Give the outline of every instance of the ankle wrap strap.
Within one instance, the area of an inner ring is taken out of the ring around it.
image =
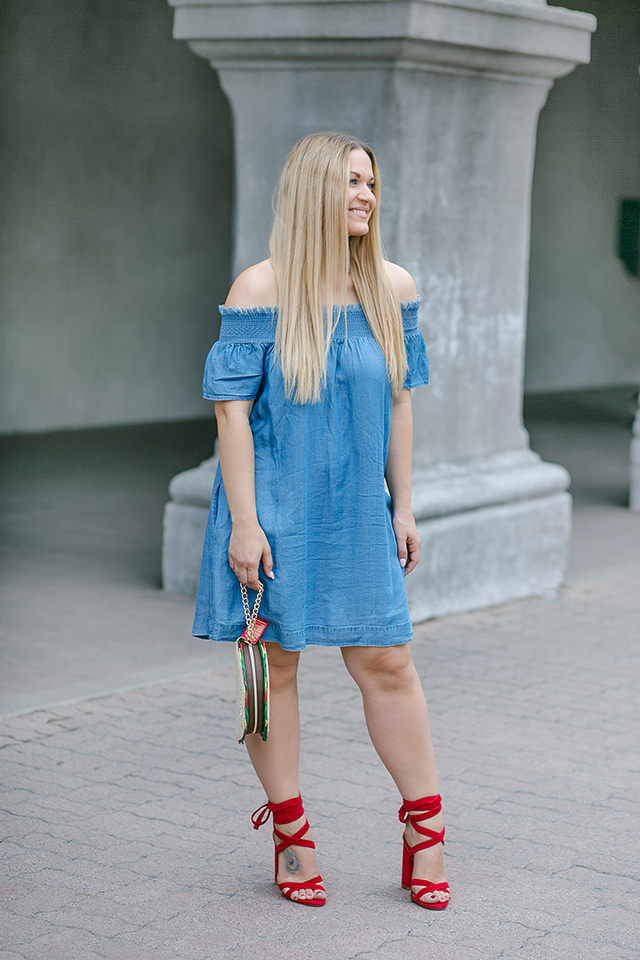
[[[277,804],[272,803],[268,801],[254,812],[251,817],[254,829],[257,829],[268,821],[270,815],[273,814],[273,823],[282,825],[293,822],[298,819],[304,816],[304,809],[300,793],[298,797],[287,800]]]
[[[437,795],[429,796],[413,801],[408,801],[403,798],[403,803],[399,811],[399,818],[400,822],[405,823],[409,820],[413,825],[416,820],[428,819],[434,816],[442,810],[442,800],[441,795]]]

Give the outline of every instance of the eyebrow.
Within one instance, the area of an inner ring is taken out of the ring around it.
[[[350,175],[360,178],[363,176],[358,171],[350,170]],[[372,175],[368,180],[369,182],[371,181],[375,181],[375,178],[373,174]]]

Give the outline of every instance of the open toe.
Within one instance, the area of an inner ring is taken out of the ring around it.
[[[412,901],[423,907],[430,909],[445,909],[449,901],[449,885],[446,881],[438,884],[416,878],[411,879],[411,897]],[[444,898],[434,896],[440,892],[448,895]],[[429,900],[424,898],[429,896]]]

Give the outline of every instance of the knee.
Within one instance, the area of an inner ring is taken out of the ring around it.
[[[416,680],[417,676],[408,645],[403,645],[386,648],[358,648],[365,655],[353,657],[351,663],[347,661],[349,671],[360,688],[369,687],[374,687],[380,691],[389,692],[404,690]]]
[[[284,651],[277,643],[272,642],[267,644],[267,651],[269,666],[269,678],[270,686],[274,688],[280,688],[295,685],[297,678],[297,672],[299,661],[299,652]]]

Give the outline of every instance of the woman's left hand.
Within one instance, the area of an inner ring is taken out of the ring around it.
[[[396,540],[398,557],[400,564],[404,569],[405,576],[414,569],[419,561],[421,541],[417,529],[415,521],[412,515],[402,516],[398,514],[393,514],[393,527]]]

